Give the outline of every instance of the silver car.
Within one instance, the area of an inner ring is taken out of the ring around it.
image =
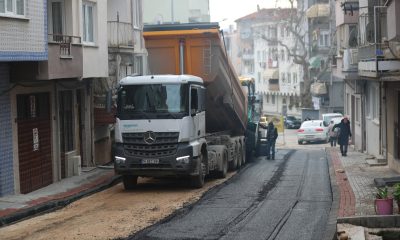
[[[298,135],[298,144],[303,144],[303,142],[318,142],[322,141],[327,143],[329,140],[328,128],[323,124],[325,123],[321,120],[313,120],[309,121],[304,121],[301,126],[298,130],[297,137]]]

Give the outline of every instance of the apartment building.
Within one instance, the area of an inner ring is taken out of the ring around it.
[[[27,193],[67,177],[78,174],[81,166],[92,166],[100,163],[99,157],[107,154],[99,145],[99,138],[102,137],[94,126],[93,109],[94,101],[93,90],[97,81],[101,82],[108,77],[107,38],[107,31],[101,31],[99,26],[107,26],[107,1],[60,0],[48,1],[37,0],[27,1],[15,0],[0,2],[0,27],[1,37],[0,54],[2,74],[1,80],[4,105],[9,107],[9,111],[1,114],[10,118],[1,125],[7,127],[7,134],[2,135],[1,147],[5,155],[0,162],[6,162],[4,169],[7,173],[2,179],[0,194]]]
[[[12,194],[23,191],[27,188],[36,188],[51,183],[53,179],[53,163],[51,157],[52,149],[45,145],[51,140],[51,131],[46,124],[50,121],[49,93],[52,89],[29,88],[29,92],[41,92],[37,93],[16,95],[17,89],[26,84],[32,78],[24,78],[24,82],[18,81],[17,77],[21,71],[34,71],[40,61],[46,61],[48,57],[46,20],[47,16],[46,1],[41,0],[23,1],[12,0],[0,2],[0,103],[2,107],[0,115],[0,196]],[[32,36],[28,40],[27,35]]]
[[[359,115],[361,120],[361,129],[364,130],[361,139],[361,150],[373,155],[379,160],[383,162],[387,162],[390,167],[400,172],[399,136],[398,132],[399,126],[399,114],[400,110],[398,109],[400,98],[399,94],[400,80],[400,26],[399,22],[400,7],[397,1],[372,1],[361,0],[354,4],[359,4],[359,11],[358,26],[359,30],[358,63],[358,72],[359,78],[355,87],[356,93],[360,93],[360,100],[353,105],[352,99],[355,94],[348,96],[347,103],[348,113],[355,113],[352,118],[356,123]],[[360,105],[361,113],[357,111]]]
[[[289,9],[272,9],[272,13],[269,14],[270,18],[262,23],[254,24],[252,28],[255,35],[254,40],[256,83],[256,91],[263,96],[263,114],[282,115],[292,115],[301,116],[299,100],[300,96],[300,84],[302,77],[301,66],[293,62],[293,58],[285,46],[290,49],[294,48],[297,40],[289,30],[289,21],[291,13],[296,14],[295,10]]]
[[[210,22],[209,0],[168,0],[164,1],[154,0],[147,0],[143,2],[143,18],[144,24],[156,24],[187,23],[206,22]]]

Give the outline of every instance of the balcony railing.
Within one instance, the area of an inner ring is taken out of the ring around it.
[[[133,27],[131,23],[122,22],[116,21],[108,21],[107,25],[108,29],[108,46],[111,47],[134,47],[134,36]]]
[[[397,58],[392,54],[388,44],[376,43],[378,44],[371,44],[359,47],[358,54],[359,63],[358,64],[359,76],[375,77],[374,78],[378,77],[378,74],[382,74],[394,72],[399,72],[400,68],[400,59]]]
[[[81,44],[81,37],[65,35],[57,34],[48,34],[48,42],[58,44],[60,47],[60,56],[65,56],[69,57],[72,55],[71,52],[71,44]]]

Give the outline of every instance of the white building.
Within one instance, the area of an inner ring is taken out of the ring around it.
[[[287,19],[290,9],[275,9],[271,17],[262,23],[252,25],[254,36],[255,81],[256,83],[256,92],[263,96],[263,114],[274,115],[294,115],[299,116],[301,113],[299,103],[300,93],[300,83],[303,78],[300,65],[293,63],[293,58],[289,56],[289,51],[278,42],[280,42],[292,49],[295,45],[296,40],[286,27],[287,23]]]
[[[211,22],[210,21],[209,0],[148,0],[143,1],[144,20],[144,24],[156,24],[179,23]]]

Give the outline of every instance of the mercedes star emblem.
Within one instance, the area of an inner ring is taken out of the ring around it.
[[[144,142],[150,145],[150,144],[154,144],[156,140],[156,134],[154,132],[150,131],[146,132],[144,134]]]

